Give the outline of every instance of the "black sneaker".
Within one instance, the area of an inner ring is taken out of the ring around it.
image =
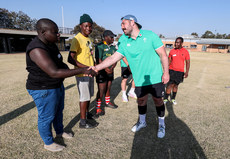
[[[101,114],[95,114],[93,117],[94,119],[98,119],[100,115]]]
[[[94,119],[94,115],[92,113],[88,112],[87,113],[87,119]]]
[[[95,115],[93,117],[94,119],[98,119],[100,115],[101,116],[105,115],[105,113],[102,109],[98,109],[95,111],[97,111]]]
[[[118,108],[118,106],[113,104],[113,103],[110,102],[104,106],[114,109]]]
[[[96,124],[92,125],[92,124],[86,121],[86,124],[82,124],[80,121],[79,125],[79,128],[85,129],[89,129],[94,128],[98,126],[98,124]]]

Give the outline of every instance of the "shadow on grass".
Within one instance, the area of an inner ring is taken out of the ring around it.
[[[121,82],[121,77],[117,77],[112,83],[110,95],[111,95],[111,102],[115,103],[114,102],[114,101],[118,95],[121,90],[120,86]],[[78,121],[79,123],[80,117],[80,113],[78,113],[67,125],[64,129],[64,131],[74,133],[72,130],[72,129],[77,123]],[[91,101],[89,108],[89,112],[93,114],[93,116],[96,112],[96,99],[92,100],[94,101]],[[90,120],[90,123],[95,124],[99,124],[94,120]],[[105,112],[104,104],[102,104],[102,108]],[[97,93],[97,90],[94,90],[94,93]],[[104,102],[104,101],[105,100],[101,101]]]
[[[166,106],[169,115],[165,117],[166,131],[166,136],[162,139],[157,138],[158,122],[156,111],[151,97],[149,95],[148,104],[148,110],[146,119],[147,123],[147,127],[142,129],[136,133],[134,137],[131,155],[131,159],[147,158],[156,158],[156,159],[160,158],[164,159],[165,158],[180,159],[184,158],[201,159],[205,159],[207,158],[204,153],[203,150],[197,141],[195,137],[188,126],[184,122],[178,118],[174,112],[172,103],[168,102]]]
[[[28,103],[8,113],[1,116],[0,117],[0,126],[6,123],[11,120],[12,120],[17,117],[36,107],[35,103],[33,102],[29,102],[31,103]],[[75,86],[77,84],[72,84],[66,87],[65,86],[65,90],[67,90]]]
[[[19,108],[16,109],[8,113],[1,116],[0,117],[0,125],[4,124],[11,120],[12,120],[17,117],[21,115],[34,108],[35,107],[35,103],[34,102],[30,102],[30,103],[24,105]]]

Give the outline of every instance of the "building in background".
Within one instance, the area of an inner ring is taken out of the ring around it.
[[[0,29],[0,53],[6,53],[25,52],[26,48],[30,41],[36,36],[37,36],[37,32],[35,31],[13,30],[15,29]],[[230,53],[230,39],[216,39],[196,38],[191,35],[183,35],[184,40],[183,47],[191,51],[202,52],[224,53]],[[65,28],[59,27],[59,30],[61,34],[60,39],[60,40],[57,44],[58,47],[60,51],[65,51],[69,49],[71,44],[67,41],[74,37],[73,30],[74,29],[69,28]],[[161,38],[162,41],[166,49],[172,49],[174,46],[175,41],[176,37],[172,37],[174,38]]]
[[[32,41],[33,38],[37,36],[37,32],[35,31],[13,30],[15,29],[0,29],[0,53],[8,53],[25,52],[26,50],[26,48],[30,41]],[[67,34],[62,34],[61,32],[60,40],[57,44],[58,47],[60,51],[65,51],[66,49],[66,44],[65,39],[66,39],[73,36],[72,31],[72,30],[68,28],[62,29],[64,28],[60,28]]]
[[[199,52],[204,52],[221,53],[230,53],[230,39],[212,39],[200,38],[196,38],[190,35],[183,35],[185,36],[180,36],[184,38],[183,47],[187,49],[187,50]],[[174,45],[176,37],[174,38],[161,38],[162,42],[163,42],[164,46],[166,49],[170,49],[174,48]]]

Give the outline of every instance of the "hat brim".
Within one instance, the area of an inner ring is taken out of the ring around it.
[[[135,22],[140,30],[142,28],[142,24],[141,26],[140,24]]]
[[[109,36],[113,37],[116,37],[118,35],[113,35],[115,34]]]

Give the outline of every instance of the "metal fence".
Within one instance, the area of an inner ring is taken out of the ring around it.
[[[73,28],[68,28],[64,27],[63,29],[63,27],[59,27],[59,32],[62,34],[73,34]]]

